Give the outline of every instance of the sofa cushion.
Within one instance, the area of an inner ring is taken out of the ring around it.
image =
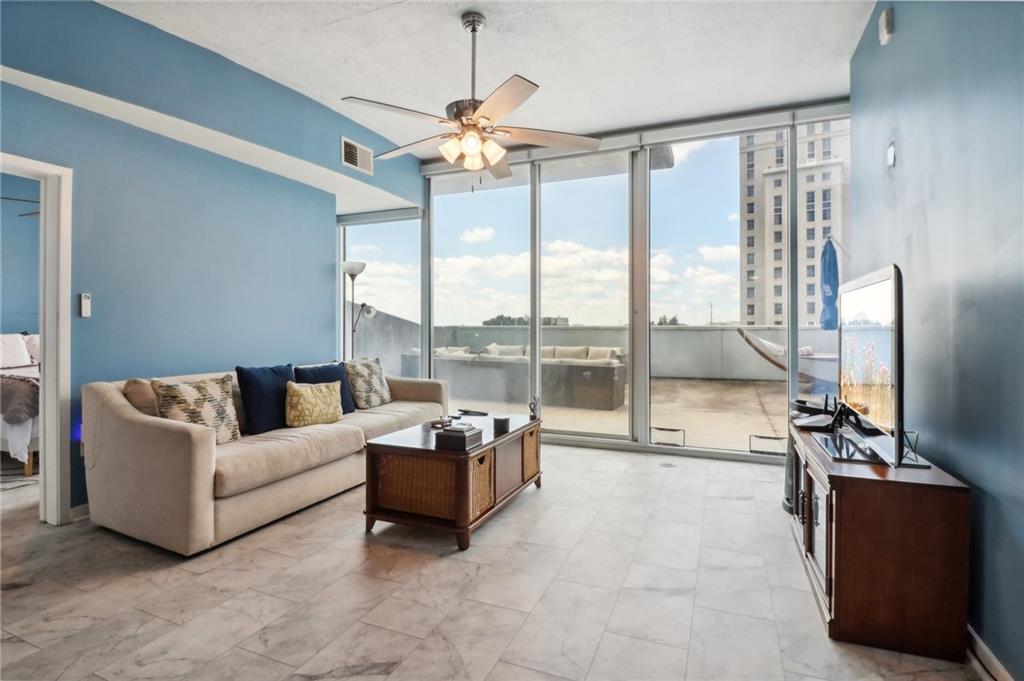
[[[341,392],[340,380],[329,383],[305,384],[289,382],[286,387],[286,424],[291,428],[322,424],[334,423],[342,419]]]
[[[128,401],[139,411],[150,416],[159,416],[157,408],[157,395],[153,388],[151,381],[135,378],[126,381],[123,388],[123,393]]]
[[[289,381],[295,381],[294,371],[291,364],[268,367],[236,367],[236,373],[247,417],[249,434],[258,434],[286,427],[285,416],[286,386]]]
[[[345,414],[354,412],[356,408],[353,398],[351,386],[345,368],[339,363],[331,363],[322,365],[305,367],[294,367],[296,383],[317,384],[338,381],[342,382],[340,387],[342,410]]]
[[[586,359],[591,360],[604,360],[617,359],[617,356],[621,353],[621,349],[617,347],[609,347],[589,346]]]
[[[392,400],[389,389],[379,359],[365,359],[346,361],[344,365],[349,378],[355,403],[358,409],[366,409],[386,404]]]
[[[347,421],[289,429],[282,429],[244,437],[234,442],[216,447],[214,495],[219,498],[233,496],[297,474],[362,450],[366,441],[361,429],[348,425]]]
[[[442,415],[442,406],[436,402],[394,401],[382,406],[365,410],[358,410],[354,413],[344,417],[344,424],[359,427],[367,440],[398,430],[427,422]]]
[[[160,417],[183,422],[206,426],[214,430],[217,444],[224,444],[237,440],[240,436],[239,426],[232,398],[232,378],[230,374],[226,374],[221,377],[174,383],[170,383],[155,379],[151,383],[156,396],[157,413]]]
[[[588,346],[554,346],[554,358],[559,359],[587,359]]]

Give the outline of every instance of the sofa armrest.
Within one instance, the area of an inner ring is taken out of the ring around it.
[[[83,418],[83,445],[91,520],[98,524],[185,555],[209,548],[214,542],[214,477],[216,450],[215,432],[208,427],[145,415],[130,404],[116,385],[109,383],[91,383],[82,388]]]
[[[448,414],[448,386],[447,381],[431,379],[416,379],[387,376],[386,380],[393,400],[432,402],[442,404],[443,414]]]

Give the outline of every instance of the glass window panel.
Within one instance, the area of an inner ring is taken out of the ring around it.
[[[630,432],[628,398],[629,316],[629,197],[628,154],[616,152],[542,163],[541,168],[541,373],[544,428],[551,430],[573,431],[627,436]],[[652,164],[668,163],[672,160],[652,153]],[[658,259],[653,260],[652,282],[659,278]],[[673,323],[667,316],[663,323]]]
[[[401,221],[345,226],[345,260],[366,262],[366,269],[357,276],[354,289],[356,303],[352,303],[353,286],[346,280],[346,297],[355,320],[355,357],[378,357],[386,374],[394,376],[417,377],[421,374],[419,349],[421,344],[421,291],[420,266],[421,220],[416,219]]]
[[[772,130],[749,135],[740,135],[660,147],[673,150],[674,164],[651,172],[650,235],[652,265],[650,300],[651,327],[650,366],[651,442],[679,445],[712,449],[748,450],[750,435],[785,436],[787,415],[786,374],[779,366],[767,361],[736,330],[741,329],[753,343],[787,344],[785,327],[776,325],[774,294],[786,291],[784,251],[772,245],[786,242],[785,172],[775,166],[777,148],[784,161],[786,131]],[[752,166],[757,200],[752,207],[745,195]],[[749,232],[736,218],[737,209],[755,222]],[[659,325],[659,320],[677,318],[678,325]]]
[[[434,285],[433,376],[449,381],[449,409],[454,412],[463,407],[496,414],[527,413],[530,398],[528,361],[530,298],[530,205],[529,166],[516,165],[512,177],[499,182],[479,173],[461,173],[432,179],[434,247],[433,276]]]

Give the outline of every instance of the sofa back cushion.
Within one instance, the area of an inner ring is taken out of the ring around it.
[[[12,368],[29,366],[35,363],[32,359],[27,347],[24,334],[2,334],[0,337],[0,367],[5,368]]]
[[[364,359],[348,361],[344,363],[351,387],[355,404],[358,409],[367,409],[383,405],[393,401],[379,359]]]
[[[157,396],[151,381],[137,378],[133,378],[126,381],[122,390],[127,400],[139,411],[150,416],[159,416],[157,404]]]
[[[240,433],[237,416],[232,398],[232,378],[229,373],[218,378],[170,383],[155,379],[151,382],[156,398],[157,413],[160,417],[209,427],[215,430],[217,444],[224,444],[239,439]]]
[[[340,394],[341,388],[340,380],[331,383],[303,384],[288,381],[286,388],[286,425],[292,428],[338,422],[342,417],[342,411]]]
[[[616,359],[620,351],[620,348],[614,347],[589,346],[586,359],[591,360],[607,360]]]
[[[559,359],[587,359],[588,346],[554,346],[554,358]]]
[[[356,409],[351,387],[346,370],[340,363],[330,363],[316,366],[300,367],[294,367],[295,382],[302,384],[314,384],[340,382],[340,395],[342,410],[344,414],[353,413]]]
[[[287,382],[295,380],[294,370],[291,364],[268,367],[236,367],[236,373],[247,418],[248,432],[253,435],[286,427],[285,414],[286,390]]]

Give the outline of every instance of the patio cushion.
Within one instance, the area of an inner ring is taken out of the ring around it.
[[[554,346],[554,357],[557,359],[578,359],[583,360],[587,359],[588,346]]]
[[[214,479],[214,496],[219,498],[233,496],[294,475],[360,451],[365,443],[363,432],[358,428],[348,424],[350,417],[345,417],[345,421],[297,428],[287,428],[244,437],[231,443],[217,446]]]
[[[618,353],[619,348],[611,347],[589,346],[586,359],[591,360],[599,360],[614,359]]]
[[[526,349],[524,345],[499,345],[495,343],[491,343],[482,350],[485,355],[508,356],[524,356]]]

